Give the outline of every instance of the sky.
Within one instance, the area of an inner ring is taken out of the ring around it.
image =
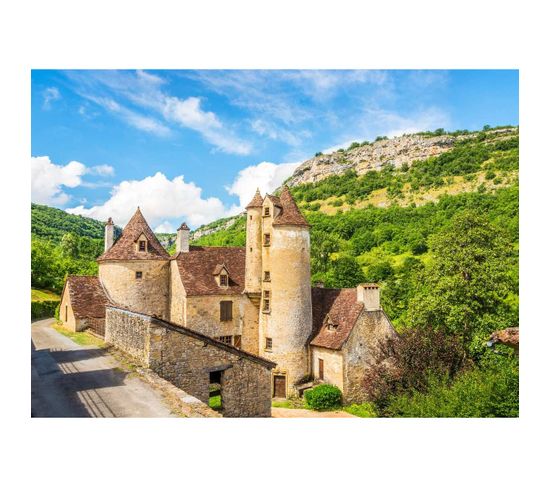
[[[417,71],[349,70],[208,70],[204,71],[180,70],[91,71],[33,70],[31,75],[32,145],[31,153],[32,201],[101,220],[112,217],[117,225],[124,226],[138,205],[155,232],[172,232],[184,221],[192,228],[242,211],[258,187],[263,193],[273,191],[303,162],[319,151],[329,153],[353,142],[440,128],[477,130],[486,125],[519,125],[519,72],[515,70],[421,70]]]

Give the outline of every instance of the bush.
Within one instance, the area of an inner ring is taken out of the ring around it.
[[[35,319],[53,317],[55,316],[56,310],[60,302],[58,301],[40,301],[42,302],[33,301],[31,304],[31,319]]]
[[[373,418],[378,417],[376,407],[371,403],[364,403],[362,404],[354,404],[344,407],[344,411],[349,413],[358,417],[367,418]]]
[[[333,385],[326,384],[322,384],[304,392],[305,401],[307,406],[315,410],[320,411],[332,410],[340,408],[342,404],[342,393],[339,388]]]

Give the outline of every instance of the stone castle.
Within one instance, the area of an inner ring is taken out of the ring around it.
[[[263,198],[258,190],[246,209],[246,247],[207,247],[190,245],[190,231],[185,223],[178,228],[175,254],[171,257],[160,243],[138,208],[118,239],[114,240],[114,222],[109,218],[105,228],[105,253],[98,258],[99,277],[70,276],[65,284],[60,311],[61,320],[74,331],[89,327],[112,341],[134,341],[132,327],[140,327],[147,332],[139,336],[140,347],[149,354],[152,342],[143,345],[145,334],[152,341],[150,329],[143,329],[143,320],[136,326],[129,317],[144,317],[167,325],[171,333],[180,331],[213,347],[222,347],[241,361],[232,361],[232,365],[255,361],[267,370],[267,399],[297,396],[313,384],[325,382],[336,385],[342,390],[346,403],[365,401],[362,383],[368,364],[376,358],[375,350],[382,341],[394,335],[395,331],[380,305],[380,290],[376,284],[364,284],[348,289],[328,289],[320,286],[312,287],[310,275],[310,227],[285,185],[279,197],[268,194]],[[174,371],[170,379],[177,383],[177,375]],[[169,356],[165,351],[155,361]],[[201,370],[215,371],[204,366]],[[188,389],[190,382],[182,381]]]

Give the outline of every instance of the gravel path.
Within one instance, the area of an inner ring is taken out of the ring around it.
[[[292,409],[286,408],[272,407],[272,417],[275,418],[356,418],[355,416],[343,411],[323,412],[318,412],[310,410],[304,409]]]

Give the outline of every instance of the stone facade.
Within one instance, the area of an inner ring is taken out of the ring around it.
[[[168,260],[120,260],[100,262],[99,268],[99,277],[113,302],[129,309],[149,315],[153,315],[165,319],[169,318],[169,281],[170,265]],[[142,273],[141,278],[136,278],[136,272]]]
[[[311,346],[312,366],[312,373],[315,379],[334,385],[344,391],[344,372],[343,355],[341,351],[336,351],[326,348]],[[323,363],[323,379],[320,380],[320,359]]]
[[[69,287],[65,286],[61,300],[59,309],[60,319],[63,323],[66,328],[73,332],[81,331],[85,328],[82,323],[76,319],[74,314],[70,300]]]
[[[362,403],[367,401],[366,392],[362,385],[365,374],[370,364],[376,360],[376,354],[381,344],[397,335],[389,319],[383,310],[376,311],[364,311],[359,318],[353,330],[341,351],[344,367],[344,374],[343,395],[346,403]]]
[[[107,309],[106,332],[106,341],[127,353],[162,377],[207,404],[209,397],[209,386],[212,380],[212,373],[220,376],[223,415],[227,417],[271,417],[271,369],[275,365],[261,358],[216,341],[202,334],[152,317],[112,307]]]

